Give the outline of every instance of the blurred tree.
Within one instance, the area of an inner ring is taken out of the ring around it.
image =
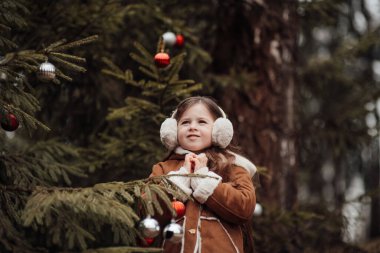
[[[258,188],[260,202],[266,203],[268,207],[290,209],[297,203],[297,193],[295,131],[295,124],[296,116],[295,112],[296,74],[295,70],[296,62],[298,23],[296,12],[297,8],[297,1],[251,1],[225,1],[216,6],[214,47],[211,49],[213,60],[209,78],[220,86],[215,91],[227,113],[234,123],[236,131],[236,138],[245,153],[258,165],[267,169],[267,176],[262,178],[262,189]]]
[[[300,117],[298,136],[298,144],[301,148],[298,158],[303,172],[301,177],[303,196],[310,202],[325,203],[332,208],[340,209],[346,200],[345,195],[354,178],[358,176],[364,179],[365,189],[368,193],[377,190],[372,196],[372,204],[371,220],[376,221],[380,215],[379,204],[379,182],[378,159],[374,159],[374,153],[378,158],[378,134],[379,124],[378,103],[380,88],[376,65],[379,54],[379,24],[373,11],[380,6],[368,1],[314,1],[301,4],[298,11],[302,20],[302,28],[299,40],[300,52],[299,56],[300,90],[298,113]],[[370,222],[372,236],[378,236],[380,231],[377,222]]]

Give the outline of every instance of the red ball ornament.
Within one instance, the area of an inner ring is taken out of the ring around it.
[[[145,241],[148,246],[149,246],[154,242],[154,238],[144,238]]]
[[[169,65],[170,63],[170,56],[166,53],[160,52],[162,53],[157,53],[154,58],[155,63],[159,68],[163,68]]]
[[[176,36],[176,41],[175,45],[178,47],[183,47],[184,43],[184,39],[183,35],[179,34],[177,35]]]
[[[5,113],[1,115],[1,127],[6,131],[15,131],[19,126],[19,122],[14,114],[10,113]]]
[[[183,216],[184,216],[186,209],[185,204],[181,202],[176,200],[172,202],[172,206],[175,210],[177,215],[177,219],[182,217]]]

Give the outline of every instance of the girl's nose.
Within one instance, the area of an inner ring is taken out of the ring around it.
[[[190,129],[196,129],[197,126],[196,122],[192,122],[190,125]]]

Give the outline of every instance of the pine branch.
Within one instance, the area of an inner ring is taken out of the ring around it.
[[[0,247],[11,252],[23,252],[27,253],[48,252],[40,248],[35,248],[28,242],[28,238],[21,232],[16,229],[14,222],[9,219],[5,213],[0,209]]]
[[[79,246],[82,250],[87,247],[86,240],[95,240],[94,235],[89,233],[84,224],[90,224],[97,223],[97,231],[100,231],[102,226],[106,224],[110,224],[114,233],[114,241],[122,240],[128,245],[135,243],[136,236],[141,236],[139,231],[135,230],[135,225],[140,219],[133,207],[137,204],[143,209],[136,210],[147,215],[162,214],[163,210],[159,201],[162,200],[174,217],[175,213],[172,207],[168,193],[177,198],[187,196],[177,187],[167,179],[170,176],[162,176],[142,180],[137,180],[124,183],[122,182],[104,183],[85,188],[36,187],[26,204],[21,217],[25,226],[41,226],[50,227],[53,232],[53,242],[58,245],[62,245],[66,243],[59,239],[64,234],[70,249]]]
[[[93,35],[79,40],[62,45],[55,46],[57,45],[53,44],[43,50],[47,52],[47,53],[52,52],[59,52],[64,51],[71,48],[77,47],[91,43],[98,39],[98,35]]]
[[[50,58],[51,60],[62,64],[63,66],[64,64],[67,68],[80,72],[86,72],[86,70],[85,68],[73,63],[67,61],[55,56],[50,56]],[[84,59],[83,59],[84,61],[86,60]]]
[[[62,58],[77,62],[82,62],[82,63],[86,62],[86,59],[84,58],[73,55],[66,54],[64,53],[52,52],[48,55],[54,56],[58,58]]]

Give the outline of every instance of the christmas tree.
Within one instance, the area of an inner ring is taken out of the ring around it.
[[[133,149],[132,157],[145,151],[143,136],[149,136],[153,145],[157,145],[157,135],[149,132],[136,132],[130,136],[132,130],[144,130],[141,126],[147,123],[153,124],[152,129],[156,128],[164,115],[175,102],[201,87],[192,80],[180,80],[179,75],[185,54],[181,54],[171,60],[171,66],[159,71],[148,51],[141,46],[137,47],[142,55],[133,54],[133,58],[146,67],[141,69],[151,80],[134,81],[131,70],[120,75],[120,70],[109,60],[104,58],[110,70],[105,69],[104,73],[123,79],[127,85],[140,88],[139,97],[128,97],[126,107],[113,110],[109,117],[110,121],[122,118],[135,123],[129,128],[123,124],[119,129],[105,130],[99,136],[99,140],[93,142],[93,146],[106,143],[101,150],[88,149],[69,143],[65,139],[54,137],[56,130],[52,135],[38,132],[51,130],[37,119],[42,102],[47,104],[51,101],[39,101],[40,97],[57,92],[47,86],[53,83],[64,86],[66,81],[74,81],[62,69],[74,70],[84,72],[85,68],[77,64],[86,62],[85,58],[67,52],[97,39],[97,35],[71,42],[66,42],[65,38],[40,49],[21,49],[14,41],[18,42],[19,31],[12,33],[12,29],[31,29],[25,25],[34,18],[27,15],[28,21],[20,13],[30,14],[31,3],[5,1],[2,7],[4,20],[0,20],[3,27],[10,30],[1,40],[5,54],[1,62],[1,125],[6,134],[1,135],[3,145],[1,161],[2,169],[2,193],[1,204],[2,208],[1,229],[2,240],[1,249],[8,252],[43,252],[51,250],[84,250],[90,246],[95,247],[115,245],[132,246],[112,249],[127,252],[132,251],[157,252],[157,250],[139,249],[133,246],[144,245],[144,232],[138,231],[136,224],[146,215],[163,214],[163,202],[171,211],[172,205],[168,195],[183,199],[184,194],[164,178],[132,181],[125,183],[120,182],[106,183],[84,188],[67,188],[72,182],[71,176],[86,177],[91,170],[109,162],[113,163],[116,169],[119,164],[125,165],[124,161],[118,164],[114,152],[124,152]],[[121,138],[128,139],[125,148],[114,142]],[[59,6],[51,5],[39,12],[56,11]],[[118,7],[111,4],[102,6],[112,12]],[[101,236],[107,230],[112,236]],[[136,141],[141,141],[140,145],[136,148]],[[153,158],[157,160],[158,154],[153,154]],[[46,19],[54,17],[45,14]],[[92,7],[101,7],[98,3]],[[27,140],[32,135],[34,140]],[[17,128],[17,136],[13,134]],[[143,159],[146,163],[151,160]],[[116,154],[117,158],[123,155]]]

